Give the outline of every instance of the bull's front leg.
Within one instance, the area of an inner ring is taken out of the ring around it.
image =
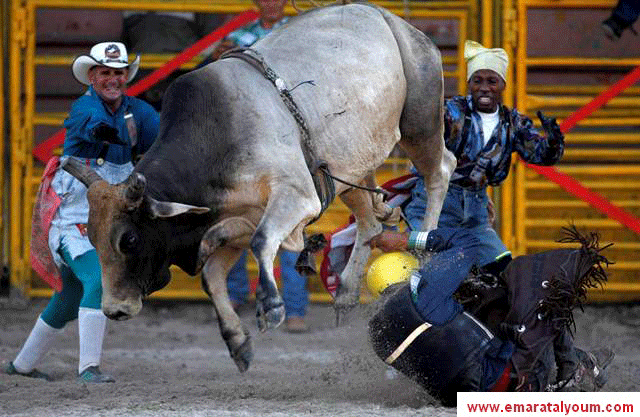
[[[203,288],[211,298],[218,320],[221,335],[227,346],[231,356],[241,373],[247,370],[253,358],[253,353],[250,335],[249,331],[241,321],[231,304],[228,296],[226,280],[229,271],[238,260],[243,250],[230,247],[219,247],[208,259],[202,271]]]
[[[258,326],[261,331],[278,326],[284,321],[285,315],[284,303],[278,291],[273,271],[274,260],[282,242],[289,236],[294,247],[287,248],[296,251],[301,251],[304,247],[302,234],[303,226],[320,213],[321,206],[312,184],[310,175],[297,177],[288,172],[278,177],[290,179],[291,183],[280,182],[273,188],[263,215],[252,238],[250,245],[259,267],[259,284],[256,291],[256,301]],[[303,180],[303,184],[293,184],[297,180]],[[303,194],[300,190],[307,190],[308,194]]]

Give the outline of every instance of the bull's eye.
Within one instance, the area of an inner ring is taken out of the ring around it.
[[[119,248],[122,253],[130,253],[136,251],[139,243],[139,238],[137,234],[133,231],[128,231],[123,233],[120,240],[119,244]]]

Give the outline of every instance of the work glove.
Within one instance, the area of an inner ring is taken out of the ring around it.
[[[560,129],[559,125],[557,123],[555,118],[545,117],[541,111],[537,111],[537,115],[542,123],[542,127],[545,132],[548,145],[547,158],[554,161],[560,160],[564,151],[564,135]]]
[[[543,130],[544,130],[549,141],[550,145],[554,146],[560,145],[564,143],[564,136],[555,118],[550,118],[545,116],[541,111],[537,111],[537,115],[541,122]]]
[[[110,126],[105,123],[101,123],[93,129],[92,134],[95,139],[104,142],[111,144],[116,144],[121,145],[125,143],[119,138],[117,129]]]

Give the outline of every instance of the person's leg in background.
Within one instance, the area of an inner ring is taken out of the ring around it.
[[[101,356],[107,319],[101,309],[102,288],[101,283],[101,268],[96,250],[91,250],[73,259],[68,250],[63,247],[61,253],[64,260],[82,284],[83,291],[78,310],[79,352],[78,374],[80,379],[87,382],[102,383],[115,381],[113,377],[107,374],[103,374],[100,369]]]
[[[245,250],[239,259],[229,272],[227,279],[227,287],[230,300],[234,310],[238,311],[241,306],[247,302],[249,293],[249,280],[246,267],[247,259],[247,251]]]
[[[285,308],[286,318],[285,324],[287,331],[294,333],[306,332],[308,327],[304,320],[309,297],[307,286],[307,278],[296,271],[295,266],[299,253],[285,250],[280,250],[279,254],[282,280],[282,294]]]
[[[10,374],[17,374],[30,377],[52,380],[50,376],[37,370],[36,367],[41,361],[68,321],[76,320],[83,291],[81,282],[76,278],[70,268],[63,266],[60,271],[63,284],[62,291],[54,293],[47,306],[38,318],[28,337],[16,358],[7,365],[6,372]]]
[[[612,40],[616,40],[620,38],[625,29],[629,28],[637,35],[632,26],[640,15],[640,0],[619,0],[618,5],[613,9],[609,18],[602,22],[602,27],[607,37]]]

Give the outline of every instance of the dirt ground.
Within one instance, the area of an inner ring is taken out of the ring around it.
[[[124,322],[109,322],[104,348],[102,370],[115,375],[116,384],[89,385],[77,382],[77,325],[69,325],[38,368],[53,375],[56,381],[48,382],[0,373],[0,415],[37,417],[52,416],[273,416],[456,416],[456,409],[441,408],[413,382],[390,371],[373,353],[367,342],[366,322],[372,308],[364,305],[351,313],[345,325],[336,329],[333,308],[325,304],[311,304],[308,315],[311,331],[305,334],[289,334],[279,329],[260,334],[255,324],[253,307],[249,306],[240,312],[253,337],[255,358],[250,368],[244,375],[238,372],[222,340],[210,304],[203,302],[147,302],[139,316]],[[577,311],[577,345],[587,349],[607,344],[615,350],[616,357],[610,368],[610,378],[605,391],[638,391],[640,386],[640,306],[604,306],[586,306],[584,313]],[[46,300],[33,300],[28,303],[13,299],[0,299],[0,363],[3,367],[14,358],[38,315],[46,304]]]

